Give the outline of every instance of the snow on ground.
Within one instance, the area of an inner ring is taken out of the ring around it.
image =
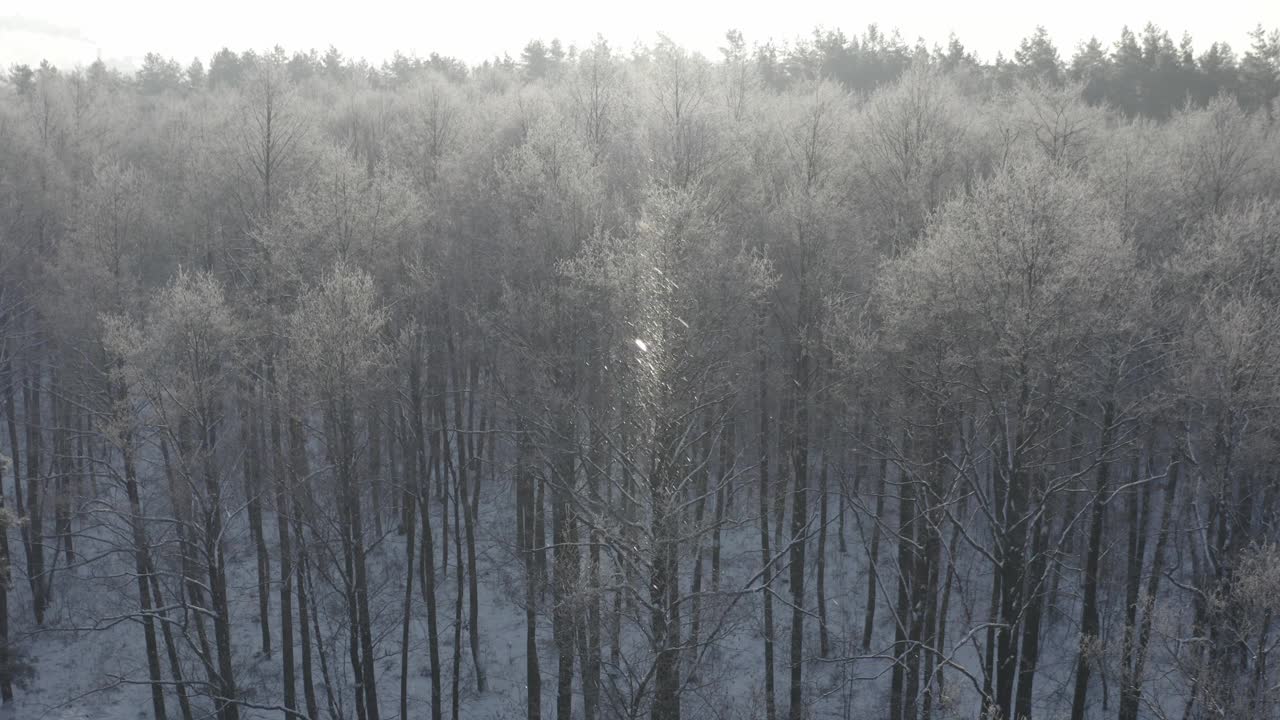
[[[152,716],[149,689],[133,682],[147,677],[141,625],[127,617],[138,603],[129,555],[119,553],[112,562],[67,570],[60,568],[56,595],[43,630],[32,628],[29,596],[18,577],[11,609],[15,630],[35,662],[37,675],[0,718],[55,720],[131,720]],[[892,566],[897,552],[887,538],[881,545],[881,594],[872,653],[881,657],[859,660],[867,578],[866,554],[859,527],[851,510],[846,528],[847,554],[839,553],[834,520],[828,542],[827,596],[833,661],[817,660],[818,628],[816,617],[806,623],[806,679],[810,718],[848,718],[880,713],[886,707],[894,612],[885,599],[895,592]],[[525,717],[525,634],[523,570],[513,555],[514,521],[509,484],[490,481],[484,487],[477,538],[481,576],[480,606],[481,656],[490,687],[479,695],[465,629],[460,680],[462,716],[471,720],[506,720]],[[764,718],[761,592],[706,600],[706,618],[723,618],[725,631],[708,652],[705,669],[683,696],[686,718]],[[234,517],[228,535],[227,549],[237,682],[243,697],[274,706],[281,701],[279,649],[270,659],[261,655],[254,555],[243,516]],[[379,653],[378,682],[382,718],[398,717],[400,632],[403,592],[404,542],[388,519],[385,538],[369,549],[371,602]],[[952,598],[947,633],[956,667],[945,668],[946,695],[937,709],[936,718],[972,718],[977,699],[977,655],[966,631],[986,620],[986,598],[990,578],[975,566],[961,565]],[[1075,652],[1075,605],[1071,598],[1047,626],[1037,692],[1045,718],[1066,707]],[[722,589],[738,591],[759,566],[759,534],[751,518],[743,515],[724,536]],[[415,587],[410,656],[409,708],[412,718],[429,715],[430,691],[425,615],[419,588]],[[319,601],[336,692],[350,712],[344,617],[337,594],[330,589]],[[456,557],[451,542],[449,569],[437,591],[444,714],[450,716]],[[785,573],[776,581],[775,620],[776,693],[780,713],[787,706],[790,612]],[[539,639],[544,717],[554,717],[556,654],[552,641],[548,591],[540,608]],[[278,591],[273,582],[271,617],[273,644],[279,646]],[[643,646],[643,635],[633,626],[624,633],[624,647]],[[242,718],[281,718],[282,712],[245,708]],[[82,538],[79,552],[105,552],[107,545]],[[436,559],[439,564],[441,519],[435,502]],[[755,504],[743,495],[735,505],[739,515]],[[608,627],[604,627],[602,653],[609,658]],[[266,536],[274,539],[274,521],[268,514]],[[170,718],[177,717],[177,702],[169,695]],[[687,574],[693,563],[685,557],[680,568]],[[813,598],[812,571],[806,591]],[[704,619],[704,638],[713,622]]]

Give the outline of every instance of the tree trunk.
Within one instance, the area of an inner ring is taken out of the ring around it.
[[[917,561],[917,584],[922,594],[916,597],[917,613],[922,628],[916,633],[920,640],[921,716],[922,720],[930,720],[933,712],[935,659],[942,656],[938,636],[939,588],[941,569],[941,546],[944,494],[943,483],[946,472],[947,436],[946,414],[939,408],[934,408],[937,412],[932,433],[933,447],[928,462],[928,481],[924,486],[924,507],[921,512],[924,522],[922,529],[924,548]]]
[[[270,657],[272,653],[270,627],[270,560],[266,545],[261,498],[263,493],[261,450],[258,439],[257,425],[259,408],[255,407],[253,388],[242,387],[239,414],[241,443],[243,448],[242,465],[245,498],[251,538],[255,550],[258,605],[258,616],[261,639],[261,651],[264,657]]]
[[[222,515],[224,510],[221,500],[221,490],[214,464],[214,453],[217,446],[213,419],[216,413],[206,404],[200,411],[200,456],[206,496],[203,533],[203,550],[207,566],[211,601],[213,605],[215,638],[219,678],[218,695],[215,704],[220,720],[238,720],[239,712],[232,654],[230,616],[227,590]]]
[[[311,620],[310,632],[314,638],[316,653],[319,661],[322,683],[325,691],[328,711],[331,718],[345,717],[334,695],[334,682],[328,668],[328,654],[325,647],[324,638],[319,622],[319,615],[313,581],[311,577],[309,555],[300,532],[297,538],[299,547],[298,558],[299,599],[300,605],[305,611],[301,619],[305,622],[307,614]],[[304,678],[310,675],[304,661]],[[294,523],[295,529],[302,526],[298,523]],[[304,647],[307,638],[303,635]]]
[[[410,394],[412,427],[417,445],[418,477],[423,484],[418,488],[417,498],[422,519],[422,544],[420,560],[420,571],[423,579],[422,588],[423,598],[427,608],[428,642],[431,666],[432,720],[442,720],[442,692],[439,656],[439,638],[437,622],[436,589],[433,540],[430,513],[430,478],[427,468],[435,465],[435,442],[430,445],[432,457],[428,458],[428,446],[423,419],[423,408],[420,372],[420,362],[414,362],[410,369]]]
[[[272,451],[273,483],[278,545],[280,560],[280,582],[279,593],[283,691],[285,707],[288,713],[296,713],[297,705],[293,627],[293,569],[291,533],[289,525],[288,480],[287,464],[282,434],[278,394],[274,394],[271,401],[270,438]],[[278,390],[275,379],[274,366],[270,361],[267,366],[268,387]]]
[[[1159,591],[1168,544],[1171,534],[1171,524],[1181,466],[1180,459],[1176,456],[1172,459],[1168,472],[1168,482],[1162,502],[1160,529],[1153,555],[1152,566],[1145,595],[1143,599],[1143,618],[1134,650],[1133,670],[1128,674],[1129,683],[1121,688],[1119,720],[1137,720],[1147,654],[1154,618],[1154,603]]]
[[[1147,539],[1151,502],[1151,489],[1156,483],[1146,482],[1139,494],[1138,487],[1130,487],[1125,494],[1125,524],[1129,525],[1128,540],[1128,561],[1125,566],[1124,634],[1120,642],[1120,687],[1121,699],[1132,683],[1128,675],[1133,666],[1134,643],[1137,639],[1139,598],[1142,593],[1142,570],[1147,558]],[[1140,458],[1136,451],[1129,467],[1129,484],[1137,483],[1140,469]]]
[[[734,461],[736,454],[736,417],[730,417],[730,403],[726,400],[722,406],[722,415],[725,419],[725,427],[720,440],[719,462],[713,528],[711,559],[711,583],[713,595],[721,590],[721,569],[722,531],[726,516],[726,502],[731,490],[729,486],[734,473]]]
[[[10,450],[9,455],[11,463],[15,497],[16,523],[18,527],[25,556],[29,559],[33,551],[23,498],[22,487],[23,477],[14,388],[16,382],[12,362],[6,357],[4,370],[7,381],[5,385],[4,409],[6,420]],[[6,566],[9,573],[6,577],[12,578],[11,570]]]
[[[28,555],[28,577],[32,592],[34,617],[37,625],[42,625],[47,604],[47,599],[44,591],[45,585],[42,495],[43,491],[41,478],[43,434],[41,391],[39,385],[41,379],[38,366],[34,366],[24,386],[23,394],[26,425],[27,505],[26,524],[30,539],[30,551]]]
[[[672,460],[664,458],[651,465],[649,487],[653,516],[650,527],[653,549],[652,566],[649,586],[651,611],[651,636],[656,657],[654,675],[654,698],[650,720],[680,720],[680,625],[678,613],[679,573],[678,566],[679,520],[678,501],[669,475],[674,471],[667,466]],[[664,455],[675,445],[660,434],[657,453]]]
[[[8,518],[3,485],[3,474],[0,472],[0,703],[10,703],[14,697],[10,653],[9,605],[8,592],[11,583],[10,550],[8,535],[10,522]]]
[[[1001,578],[1000,625],[997,631],[996,705],[1003,718],[1013,718],[1015,690],[1017,682],[1019,641],[1026,605],[1023,595],[1026,582],[1025,560],[1031,514],[1029,510],[1031,481],[1023,461],[1027,438],[1024,430],[1016,425],[1022,420],[1010,411],[1012,418],[1007,416],[997,438],[1000,458],[996,462],[992,498],[995,505],[998,526],[997,565]],[[1029,391],[1029,381],[1023,380],[1020,403],[1025,403]]]
[[[915,482],[904,465],[900,466],[898,509],[898,572],[895,620],[894,664],[890,682],[889,720],[916,720],[916,688],[908,681],[911,677],[918,681],[918,653],[912,640],[917,623],[913,621],[912,599],[914,578],[916,567],[914,547],[916,542],[916,513]],[[909,453],[908,444],[904,442],[903,453]],[[909,439],[904,429],[904,441]]]
[[[600,714],[602,609],[601,552],[605,536],[598,523],[591,522],[588,530],[590,538],[586,582],[586,611],[580,619],[578,640],[581,666],[584,720],[597,720]],[[586,468],[587,498],[591,515],[599,517],[607,506],[601,491],[602,484],[608,477],[608,455],[600,418],[607,412],[601,401],[603,395],[597,386],[593,394],[593,408],[594,416],[589,425],[589,461]]]
[[[417,475],[418,464],[415,460],[416,442],[402,433],[400,440],[404,472],[403,476],[405,501],[403,524],[406,540],[405,552],[406,556],[405,585],[403,605],[401,636],[399,718],[403,720],[409,717],[408,708],[409,647],[415,563],[416,521],[416,503],[409,500],[407,496],[410,488],[416,489],[419,485]],[[400,428],[405,429],[402,422]]]
[[[571,450],[558,450],[558,467],[553,469],[552,512],[554,551],[553,556],[553,636],[557,651],[557,720],[572,720],[572,689],[575,659],[573,596],[579,581],[579,556],[576,540],[576,523],[569,496],[574,486],[574,471],[575,459]],[[572,425],[557,432],[560,438],[574,438]]]
[[[1062,539],[1062,545],[1053,554],[1053,565],[1049,595],[1049,603],[1053,607],[1063,611],[1059,589],[1067,561],[1075,556],[1078,532],[1072,526]],[[1071,421],[1070,440],[1070,461],[1068,467],[1072,476],[1078,476],[1084,450],[1084,441],[1082,428],[1085,405],[1081,400]],[[1077,494],[1072,487],[1065,494],[1065,506],[1062,512],[1062,523],[1074,523],[1077,511]]]
[[[795,415],[794,392],[780,392],[780,421],[776,430],[777,436],[776,442],[779,452],[779,463],[776,468],[775,486],[773,490],[773,545],[781,550],[783,543],[787,500],[789,495],[787,485],[789,477],[793,470],[791,466],[794,452],[792,431]]]
[[[465,392],[469,407],[464,426],[463,403],[464,392],[459,369],[461,363],[455,352],[450,332],[449,347],[455,388],[454,399],[454,425],[457,437],[457,496],[454,501],[462,504],[462,521],[465,527],[466,543],[466,565],[469,594],[469,639],[478,692],[484,693],[486,684],[484,670],[480,660],[479,641],[478,577],[475,541],[475,523],[477,519],[480,479],[478,456],[471,440],[475,427],[474,386],[478,382],[477,371],[473,366],[469,384]],[[464,427],[468,434],[462,435]],[[474,484],[474,491],[469,489]]]
[[[1014,717],[1030,719],[1032,711],[1032,692],[1039,656],[1040,627],[1042,622],[1048,564],[1047,552],[1049,525],[1049,517],[1039,519],[1032,544],[1031,559],[1029,567],[1025,603],[1022,647],[1019,656],[1019,668]]]
[[[957,523],[953,530],[948,549],[947,573],[943,582],[942,595],[938,612],[938,621],[936,641],[936,653],[944,653],[946,648],[947,624],[950,603],[951,593],[956,573],[955,559],[958,548],[960,536],[960,528]],[[936,697],[945,697],[945,671],[946,664],[939,659],[936,663]],[[925,712],[922,720],[930,720],[934,694],[928,691],[925,700]]]
[[[304,698],[308,716],[313,720],[318,717],[319,711],[314,679],[310,604],[308,596],[308,554],[303,531],[306,508],[304,501],[302,480],[309,476],[309,466],[301,422],[296,412],[291,412],[288,422],[290,453],[288,476],[292,491],[291,495],[293,514],[292,531],[297,550],[297,565],[296,569],[299,622],[299,634]],[[317,646],[321,639],[317,636]]]
[[[817,559],[815,592],[818,610],[820,641],[820,656],[825,659],[830,656],[830,641],[827,618],[826,595],[826,564],[827,526],[829,513],[828,494],[828,482],[829,462],[826,448],[824,448],[819,477],[820,506],[819,511],[819,527],[816,553]]]
[[[449,570],[450,533],[449,503],[452,495],[447,489],[449,482],[448,476],[443,467],[450,457],[451,453],[445,397],[448,390],[447,383],[438,370],[432,370],[443,365],[442,358],[437,358],[438,363],[428,363],[428,379],[435,401],[432,405],[432,412],[438,424],[437,436],[440,444],[440,452],[437,459],[438,467],[436,473],[437,498],[440,504],[441,538],[441,563],[437,583],[446,583]]]
[[[205,625],[204,613],[198,611],[192,612],[190,607],[204,608],[208,606],[204,596],[204,584],[199,581],[197,562],[197,529],[194,521],[190,492],[193,487],[189,459],[192,455],[188,423],[179,421],[179,426],[174,436],[179,448],[179,463],[182,468],[182,482],[178,477],[170,457],[167,440],[162,438],[160,445],[173,512],[176,520],[175,529],[178,543],[181,574],[179,596],[183,609],[182,621],[195,624],[198,642],[198,655],[206,671],[209,687],[215,688],[219,685],[216,665]]]
[[[11,556],[8,535],[11,520],[7,519],[0,525],[0,663],[7,668],[10,662],[10,644],[8,591],[12,581]],[[7,347],[0,347],[6,353],[3,371],[5,380],[4,391],[4,410],[10,449],[10,463],[15,489],[20,495],[21,474],[13,392],[14,377]],[[8,703],[13,700],[13,685],[11,671],[0,672],[0,702]],[[5,501],[2,472],[0,475],[0,512],[5,512]],[[23,544],[29,549],[25,526],[22,530]],[[18,518],[22,517],[19,509]]]
[[[870,651],[873,635],[878,593],[878,577],[877,566],[881,537],[881,524],[884,513],[884,507],[887,488],[888,460],[883,452],[879,464],[879,471],[875,493],[875,509],[872,523],[870,544],[867,561],[868,565],[866,599],[862,641],[862,649],[864,653]]]
[[[130,525],[134,549],[135,568],[142,618],[154,720],[166,720],[167,716],[163,690],[160,660],[153,611],[151,591],[149,585],[153,580],[151,576],[148,544],[145,533],[144,520],[138,488],[130,434],[126,432],[122,440],[123,467],[125,476],[126,492],[130,508]]]
[[[760,537],[762,564],[762,586],[765,674],[764,681],[766,720],[776,720],[776,710],[774,674],[774,638],[772,592],[772,555],[770,547],[769,516],[770,481],[769,472],[769,446],[770,432],[768,394],[768,349],[764,336],[764,320],[762,316],[758,350],[759,418],[758,438],[759,450],[759,505]]]
[[[539,540],[535,537],[534,478],[529,466],[531,452],[529,438],[522,426],[518,431],[517,485],[519,494],[520,517],[517,522],[522,532],[520,538],[525,567],[526,669],[527,720],[541,720],[541,682],[536,633],[536,603],[538,596],[537,582],[540,577],[535,556],[535,548]]]
[[[54,386],[52,405],[54,416],[54,456],[53,461],[56,465],[57,486],[55,490],[54,506],[55,524],[55,543],[51,561],[56,567],[59,551],[63,549],[67,567],[74,563],[74,555],[71,512],[70,513],[72,476],[76,473],[73,457],[71,403],[65,396],[65,388]],[[53,578],[51,573],[46,586],[52,588]]]
[[[463,652],[462,641],[465,583],[465,570],[461,536],[461,519],[459,511],[465,491],[460,481],[461,470],[455,476],[454,490],[456,494],[453,504],[453,538],[456,565],[453,649],[451,683],[451,707],[453,720],[460,720],[460,698],[459,694],[460,684],[461,663]],[[464,444],[460,436],[457,442],[461,448]],[[448,538],[443,538],[443,542],[448,542]]]
[[[790,652],[790,679],[789,720],[801,720],[803,713],[803,678],[804,660],[803,651],[805,608],[805,589],[807,534],[809,522],[807,497],[809,477],[809,404],[810,363],[807,349],[801,346],[796,349],[795,372],[794,379],[796,387],[791,444],[793,479],[793,489],[790,556],[789,560],[792,612]]]
[[[1092,502],[1089,540],[1083,584],[1083,601],[1079,647],[1076,669],[1076,678],[1070,720],[1084,720],[1088,697],[1088,690],[1091,656],[1095,651],[1094,645],[1099,638],[1100,622],[1098,611],[1098,579],[1105,513],[1105,496],[1109,482],[1111,444],[1114,431],[1114,402],[1109,400],[1104,407],[1099,463],[1095,480],[1095,488]]]
[[[366,697],[366,708],[369,720],[379,720],[380,716],[375,669],[375,660],[372,636],[372,620],[368,597],[368,582],[361,489],[355,472],[357,455],[355,450],[357,440],[350,398],[345,401],[345,415],[343,425],[345,432],[344,444],[347,458],[346,467],[348,474],[352,540],[355,575],[355,594],[360,621],[360,634],[363,680]]]
[[[543,473],[534,473],[534,479],[536,483],[532,511],[532,525],[534,540],[531,547],[537,566],[539,581],[537,585],[540,595],[544,595],[549,575],[548,568],[548,558],[546,536],[546,492],[547,482]]]
[[[696,680],[701,626],[703,575],[703,523],[705,518],[706,502],[711,465],[712,415],[711,410],[703,412],[702,446],[699,450],[699,456],[702,466],[696,473],[693,529],[694,537],[694,562],[690,593],[691,597],[691,624],[689,638],[687,660],[689,666],[687,674],[691,682]]]
[[[173,634],[167,611],[160,611],[160,624],[170,666],[170,670],[178,699],[180,710],[183,720],[192,720],[193,716],[176,641]],[[153,560],[148,556],[148,574],[151,580],[150,585],[152,595],[153,607],[158,608],[165,608],[157,573],[155,569]]]
[[[989,601],[983,670],[983,686],[982,693],[984,706],[982,716],[984,720],[994,717],[996,710],[996,647],[997,643],[996,634],[999,618],[1000,600],[1002,596],[1001,579],[1001,573],[997,569],[992,574],[992,587]]]
[[[373,402],[367,410],[368,442],[368,467],[372,506],[370,512],[374,525],[375,537],[380,538],[384,535],[383,520],[383,500],[382,496],[383,478],[382,452],[383,448],[382,421],[378,402]]]

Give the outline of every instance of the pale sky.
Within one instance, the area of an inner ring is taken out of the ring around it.
[[[187,63],[197,55],[205,62],[220,47],[264,49],[279,43],[289,51],[334,44],[346,54],[379,63],[396,51],[424,56],[434,51],[475,63],[505,52],[515,57],[529,39],[559,37],[565,45],[586,46],[599,32],[617,49],[627,50],[637,41],[651,43],[660,31],[688,48],[716,58],[726,29],[740,28],[749,44],[768,40],[783,41],[809,34],[813,27],[840,28],[852,36],[874,21],[884,30],[898,29],[909,45],[921,36],[930,44],[943,44],[951,31],[986,61],[1002,50],[1007,56],[1037,24],[1046,25],[1064,57],[1069,57],[1077,43],[1095,34],[1109,46],[1126,24],[1137,31],[1152,20],[1178,40],[1184,31],[1192,33],[1198,53],[1215,40],[1226,40],[1240,53],[1248,46],[1247,32],[1260,22],[1268,29],[1280,27],[1280,0],[1064,0],[1058,3],[1029,0],[892,0],[871,4],[793,0],[770,2],[719,0],[494,0],[398,2],[394,0],[228,0],[197,4],[160,0],[43,0],[39,2],[0,1],[0,67],[49,59],[61,68],[90,63],[97,57],[124,68],[136,67],[143,54],[151,50]]]

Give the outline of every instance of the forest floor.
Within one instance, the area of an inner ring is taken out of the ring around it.
[[[127,553],[117,553],[114,576],[103,576],[103,562],[58,571],[57,590],[43,628],[32,629],[29,592],[11,593],[15,632],[37,669],[31,683],[0,716],[25,720],[133,720],[151,715],[143,639],[136,617],[136,590]],[[895,594],[894,545],[881,543],[880,599],[872,651],[865,656],[861,648],[867,581],[866,549],[853,510],[845,527],[847,552],[841,554],[835,520],[829,524],[827,578],[829,658],[818,659],[819,630],[816,616],[806,621],[806,693],[809,719],[866,717],[881,713],[887,703],[895,611],[884,599]],[[459,682],[461,716],[470,720],[514,720],[525,717],[525,634],[523,570],[513,554],[514,527],[510,487],[489,482],[482,499],[476,539],[480,572],[480,656],[489,682],[485,693],[478,694],[466,628],[461,633],[463,649]],[[683,700],[684,717],[747,720],[764,717],[761,590],[745,585],[759,566],[759,534],[751,518],[742,517],[724,535],[722,593],[704,602],[703,634],[717,633],[698,677],[687,685]],[[238,688],[248,701],[272,707],[280,703],[282,676],[278,647],[270,658],[262,655],[253,546],[241,516],[228,533],[227,552]],[[392,521],[386,521],[384,538],[369,549],[371,609],[380,660],[377,666],[381,718],[398,719],[404,544]],[[956,649],[944,671],[945,692],[935,705],[936,719],[972,717],[981,685],[975,641],[985,643],[985,631],[970,631],[986,621],[986,603],[966,599],[984,596],[990,578],[959,566],[948,619],[948,646]],[[1069,704],[1072,667],[1075,658],[1074,599],[1066,596],[1047,622],[1035,694],[1043,717],[1055,717]],[[318,600],[335,696],[350,716],[349,663],[344,662],[346,631],[338,593],[317,581]],[[409,716],[428,717],[431,692],[425,616],[419,588],[415,588],[410,653]],[[456,553],[450,542],[449,568],[437,590],[444,717],[450,717],[456,590]],[[785,573],[774,581],[776,692],[780,716],[788,706],[790,609]],[[554,717],[556,652],[552,642],[549,592],[540,607],[539,650],[542,672],[544,717]],[[623,627],[624,656],[642,657],[643,633]],[[273,582],[270,615],[273,644],[279,643],[277,586]],[[605,673],[605,683],[625,694],[631,681],[624,672]],[[77,552],[107,552],[111,548],[86,533]],[[282,711],[244,708],[241,718],[282,718]],[[439,504],[435,504],[437,572],[441,572]],[[811,561],[807,595],[814,598],[814,565]],[[169,718],[179,717],[176,699],[169,695]],[[575,711],[581,710],[581,691],[575,681]],[[267,514],[267,537],[274,537],[274,519]],[[686,587],[692,562],[682,561]],[[602,654],[611,654],[606,626]],[[322,716],[326,695],[317,687]],[[752,506],[744,496],[737,507]]]

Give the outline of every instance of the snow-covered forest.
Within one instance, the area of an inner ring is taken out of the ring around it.
[[[1040,28],[1011,57],[980,63],[957,39],[929,48],[871,28],[855,37],[828,30],[791,44],[756,44],[731,31],[718,58],[691,53],[664,38],[636,48],[532,42],[520,56],[469,66],[452,58],[400,56],[378,66],[329,52],[224,51],[189,64],[150,54],[139,71],[14,65],[0,86],[0,718],[90,719],[474,720],[1231,719],[1280,717],[1280,674],[1270,656],[1280,636],[1280,322],[1280,32],[1254,31],[1252,47],[1194,46],[1153,26],[1061,52]]]

